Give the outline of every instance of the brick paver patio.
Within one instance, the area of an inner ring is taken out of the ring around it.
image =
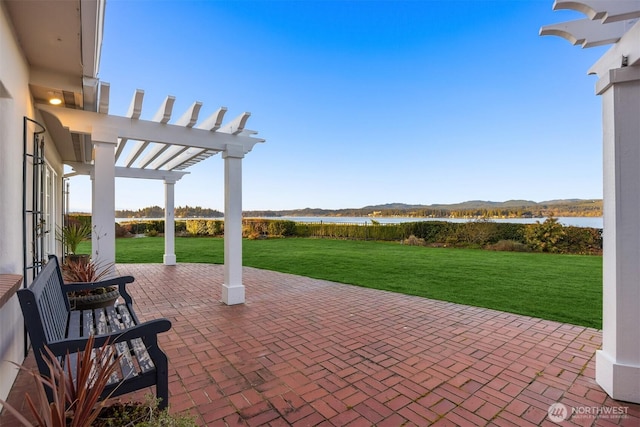
[[[500,312],[245,267],[246,305],[226,306],[219,302],[223,275],[223,266],[198,264],[160,265],[117,265],[119,273],[137,278],[131,287],[140,319],[167,317],[174,323],[171,331],[161,336],[161,344],[169,357],[171,412],[187,411],[196,416],[201,426],[415,426],[440,425],[557,426],[548,416],[549,405],[559,402],[578,412],[561,425],[640,426],[640,406],[611,400],[594,381],[594,353],[601,343],[601,333],[597,330]],[[32,386],[27,374],[20,374],[9,400],[26,412],[23,395]],[[0,417],[0,426],[15,426],[15,420],[5,410]],[[32,356],[24,364],[33,366]]]

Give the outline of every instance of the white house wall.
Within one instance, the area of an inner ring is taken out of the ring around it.
[[[25,116],[38,120],[35,114],[29,88],[29,67],[14,34],[4,3],[0,0],[0,189],[0,274],[23,274],[23,239],[22,235],[23,207],[22,169],[23,161],[23,120]],[[11,362],[22,363],[24,354],[24,332],[22,316],[17,297],[15,294],[9,301],[0,308],[0,398],[6,398],[17,374],[17,369]],[[46,161],[55,172],[58,180],[55,187],[59,193],[55,198],[55,218],[61,218],[62,194],[61,195],[63,168],[59,157],[49,140],[45,147]]]

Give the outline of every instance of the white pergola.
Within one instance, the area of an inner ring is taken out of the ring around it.
[[[542,27],[540,35],[557,35],[585,48],[610,44],[614,45],[590,68],[589,73],[598,75],[595,92],[603,98],[603,195],[604,199],[603,268],[603,344],[596,354],[596,381],[614,399],[640,404],[640,19],[640,0],[617,1],[587,0],[556,0],[553,9],[571,9],[584,13],[588,18]]]
[[[72,142],[67,145],[76,151],[71,157],[82,161],[65,161],[74,171],[71,175],[82,174],[92,176],[92,257],[106,263],[115,263],[115,177],[163,180],[165,184],[165,250],[163,262],[167,265],[176,265],[175,245],[174,190],[175,183],[188,173],[185,169],[218,153],[223,156],[225,172],[224,282],[222,286],[222,301],[228,305],[244,303],[245,291],[242,279],[242,158],[258,143],[265,140],[253,137],[257,132],[244,128],[251,113],[245,113],[223,124],[226,108],[222,107],[198,124],[198,118],[202,103],[194,102],[185,113],[170,124],[175,98],[168,96],[150,121],[141,119],[144,91],[135,91],[127,116],[109,115],[109,84],[101,82],[96,111],[57,107],[42,103],[37,105],[48,128],[59,134],[64,133]],[[125,155],[124,162],[118,162]]]

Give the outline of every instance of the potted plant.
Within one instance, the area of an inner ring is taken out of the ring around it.
[[[107,265],[103,265],[90,259],[78,259],[68,258],[61,266],[63,279],[65,283],[92,283],[97,282],[105,278],[113,266],[112,264]],[[87,309],[99,308],[113,305],[119,296],[118,288],[115,286],[109,286],[90,290],[69,292],[67,294],[71,308],[80,310]]]
[[[77,254],[77,248],[80,243],[91,235],[92,229],[90,225],[77,221],[73,221],[69,220],[67,225],[58,228],[56,232],[56,239],[62,242],[65,254],[67,254],[67,258],[76,259],[80,258],[87,259],[89,255],[81,255]]]

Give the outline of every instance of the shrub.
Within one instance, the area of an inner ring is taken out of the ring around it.
[[[186,220],[186,231],[190,234],[196,236],[200,236],[207,235],[207,231],[206,220]]]
[[[186,225],[186,221],[176,221],[175,224],[175,232],[178,233],[182,233],[187,231]]]
[[[77,222],[83,225],[91,227],[92,219],[91,215],[85,214],[86,215],[78,214],[76,215],[67,215],[68,220],[71,222]]]
[[[531,249],[524,243],[512,240],[501,240],[496,243],[487,246],[487,250],[502,251],[525,252],[530,252]]]
[[[416,236],[412,235],[406,239],[402,240],[402,244],[412,246],[426,246],[426,244],[425,240],[421,238],[417,238]]]
[[[446,241],[446,236],[453,226],[454,228],[457,224],[441,221],[423,221],[419,222],[407,223],[403,224],[403,231],[405,236],[414,235],[417,237],[422,238],[428,243],[440,243]]]
[[[588,255],[602,255],[602,230],[593,228],[587,228],[568,226],[564,228],[564,234],[558,243],[559,251],[563,253],[570,253]]]
[[[527,224],[513,223],[496,223],[497,226],[495,238],[496,242],[502,240],[510,240],[522,243],[525,243],[525,239],[524,234]]]
[[[255,239],[261,236],[266,236],[268,233],[268,226],[269,220],[257,219],[244,219],[243,222],[243,237],[251,238]]]
[[[444,242],[453,246],[476,247],[482,247],[490,243],[494,243],[498,240],[497,235],[498,224],[487,220],[478,220],[464,223],[455,223],[449,230],[445,238]]]
[[[296,221],[295,226],[294,235],[298,237],[312,237],[311,234],[310,224],[302,223],[297,223]]]
[[[564,227],[559,223],[557,218],[549,217],[542,224],[538,221],[534,224],[529,224],[525,229],[525,242],[534,250],[545,252],[560,252],[560,248],[559,243],[565,234]]]
[[[125,227],[124,227],[118,223],[116,223],[115,226],[115,237],[117,238],[121,238],[127,236],[128,233]]]
[[[164,220],[156,220],[152,221],[148,221],[146,226],[145,233],[154,230],[158,233],[164,233]]]
[[[283,236],[281,237],[290,236],[294,236],[296,233],[296,224],[294,221],[286,220],[274,220],[269,222],[267,228],[269,236]]]
[[[218,236],[223,234],[224,232],[224,222],[220,220],[207,220],[206,223],[206,229],[207,235],[212,236]]]
[[[125,222],[120,224],[126,231],[128,233],[134,235],[142,234],[146,231],[147,227],[147,223],[146,222],[138,221],[133,221],[129,222]]]

